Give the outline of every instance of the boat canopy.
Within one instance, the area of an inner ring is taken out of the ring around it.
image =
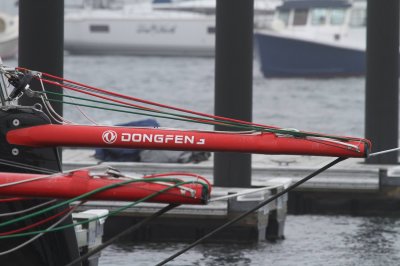
[[[276,8],[280,11],[285,11],[295,9],[299,9],[320,8],[347,8],[351,6],[351,5],[348,1],[344,0],[292,0],[288,1],[284,1],[282,5]]]

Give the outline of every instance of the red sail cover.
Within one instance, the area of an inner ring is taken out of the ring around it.
[[[243,133],[164,129],[156,128],[118,127],[102,126],[68,125],[40,125],[31,127],[12,130],[7,133],[7,141],[12,144],[36,147],[65,146],[118,148],[161,149],[175,150],[243,152],[248,153],[275,154],[310,155],[321,156],[352,157],[367,157],[370,146],[369,140],[357,139],[341,141],[322,137],[294,137],[289,135],[261,132],[253,132]]]
[[[74,198],[82,195],[88,192],[110,185],[123,182],[127,180],[112,178],[93,178],[87,170],[74,171],[67,175],[61,173],[47,178],[43,175],[35,174],[7,173],[0,173],[0,186],[7,184],[9,186],[0,187],[0,196],[26,197],[43,198]],[[127,184],[102,191],[86,198],[92,200],[103,200],[136,201],[144,198],[168,187],[167,184],[160,182],[138,182]],[[206,204],[209,198],[209,190],[199,183],[190,183],[178,187],[172,188],[148,200],[150,202],[189,204]],[[40,178],[44,179],[32,180],[24,183],[16,184],[9,184],[11,183]]]

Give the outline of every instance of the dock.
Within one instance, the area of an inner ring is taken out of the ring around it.
[[[289,184],[291,180],[279,179],[269,181],[261,188],[246,190],[254,190],[258,192],[227,199],[213,200],[243,191],[243,188],[226,188],[214,187],[210,202],[206,205],[181,205],[158,218],[132,234],[125,236],[124,240],[135,241],[193,241],[255,206],[262,201],[279,192]],[[287,197],[281,197],[248,216],[244,219],[209,239],[209,241],[216,242],[232,241],[246,243],[268,240],[282,239],[286,215]],[[141,203],[136,206],[128,208],[119,214],[107,218],[104,228],[104,238],[108,239],[166,206],[165,204],[153,203]],[[91,201],[80,207],[78,211],[106,209],[110,212],[126,205],[126,202],[114,201]]]
[[[400,200],[400,169],[395,165],[377,165],[365,164],[363,159],[352,159],[344,161],[310,180],[302,185],[292,192],[268,205],[241,222],[211,239],[211,241],[261,241],[267,239],[278,239],[284,237],[284,224],[287,213],[292,214],[333,214],[370,215],[374,214],[395,215],[400,214],[398,207]],[[222,201],[216,201],[204,206],[180,206],[148,225],[145,229],[131,235],[127,239],[141,241],[189,241],[194,240],[267,198],[277,193],[292,183],[297,181],[334,159],[326,157],[253,155],[252,166],[252,189],[263,187],[266,188],[260,192],[241,197],[232,198]],[[125,163],[111,162],[103,163],[93,158],[94,151],[90,149],[63,149],[63,169],[68,170],[101,164],[111,166],[126,174],[150,174],[175,171],[192,172],[203,176],[213,182],[213,158],[197,164],[153,163],[143,163],[139,162]],[[126,210],[118,216],[112,216],[108,218],[104,228],[105,239],[114,235],[127,226],[139,221],[166,205],[151,203],[143,203]],[[124,202],[115,202],[93,201],[85,204],[80,210],[97,209],[103,209],[112,210],[123,206]],[[243,191],[244,188],[227,188],[215,187],[212,194],[213,198]]]
[[[206,205],[181,205],[165,214],[147,225],[141,230],[125,237],[131,241],[192,241],[245,212],[256,205],[288,187],[292,182],[291,178],[281,177],[276,178],[258,179],[253,183],[251,188],[233,188],[213,187],[210,202]],[[281,239],[284,237],[284,225],[287,213],[287,195],[273,201],[232,226],[210,238],[209,241],[224,242],[222,241],[252,242]],[[121,163],[101,163],[93,158],[94,151],[89,149],[63,149],[63,170],[71,170],[101,164],[113,167],[127,175],[142,175],[177,171],[192,172],[204,176],[212,182],[212,168],[209,161],[197,164]],[[140,221],[166,206],[165,204],[153,203],[141,203],[123,211],[117,215],[109,216],[104,225],[104,240],[117,234],[131,225]],[[104,210],[113,211],[127,204],[126,202],[116,201],[89,201],[76,210],[80,212],[91,210]],[[246,192],[246,194],[234,197],[229,195]]]

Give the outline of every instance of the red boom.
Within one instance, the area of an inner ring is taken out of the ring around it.
[[[48,198],[73,198],[94,190],[100,188],[125,181],[120,179],[100,178],[92,178],[87,170],[73,172],[68,175],[61,174],[56,176],[3,187],[0,187],[0,196],[8,196]],[[153,182],[138,182],[124,185],[106,190],[95,194],[89,197],[90,200],[110,200],[133,201],[139,200],[167,187],[167,185]],[[148,200],[152,202],[188,204],[203,204],[207,202],[209,196],[207,191],[204,191],[203,186],[197,183],[192,183],[183,185],[184,187],[192,189],[194,191],[193,195],[188,191],[177,188],[173,188],[163,193]],[[4,173],[0,173],[0,184],[1,185],[44,176],[36,174]]]
[[[279,135],[272,133],[229,133],[198,131],[193,131],[147,128],[71,125],[40,125],[31,127],[12,130],[7,133],[7,141],[12,144],[38,147],[61,146],[96,147],[117,148],[163,149],[174,150],[191,150],[244,152],[249,153],[274,154],[312,155],[321,156],[352,157],[366,157],[371,144],[362,139],[344,142],[318,138],[300,138],[284,135]]]

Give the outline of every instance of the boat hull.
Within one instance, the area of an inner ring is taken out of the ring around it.
[[[261,71],[265,77],[323,77],[346,76],[357,76],[365,74],[366,64],[365,51],[360,49],[337,46],[320,42],[298,39],[287,36],[280,36],[276,34],[270,34],[269,33],[255,33],[255,37],[261,66]]]
[[[181,18],[177,19],[166,18],[150,19],[119,18],[121,19],[65,19],[65,37],[64,46],[65,50],[73,54],[97,54],[120,55],[148,55],[171,56],[214,56],[215,28],[215,19],[212,17],[188,19]]]

